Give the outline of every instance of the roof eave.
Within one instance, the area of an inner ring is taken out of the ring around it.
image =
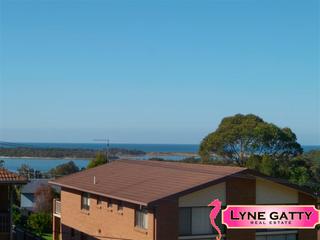
[[[109,194],[106,194],[90,190],[86,189],[80,188],[73,186],[65,184],[58,183],[53,181],[49,181],[49,184],[66,188],[83,192],[85,192],[96,195],[101,196],[118,200],[135,204],[144,206],[148,206],[150,204],[144,202],[120,197]]]

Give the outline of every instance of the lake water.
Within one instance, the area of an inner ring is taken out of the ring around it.
[[[25,164],[34,169],[37,170],[45,172],[61,164],[68,163],[66,162],[73,161],[81,170],[81,168],[85,168],[88,164],[90,160],[88,159],[63,159],[41,158],[22,158],[4,157],[0,157],[1,160],[4,160],[4,167],[10,170],[15,172],[19,168],[20,168],[22,164]],[[147,155],[143,156],[135,157],[131,157],[128,159],[139,160],[147,160],[151,158],[160,158],[168,160],[173,160],[177,161],[181,160],[185,158],[184,156],[178,156],[174,155],[166,156],[152,156]]]
[[[69,162],[69,161],[73,160],[76,165],[80,168],[86,167],[89,161],[90,160],[82,159],[57,159],[37,158],[0,158],[0,159],[5,161],[4,166],[11,171],[17,171],[17,170],[22,164],[26,164],[32,168],[36,170],[43,171],[47,171],[57,166],[58,165]]]
[[[180,152],[195,153],[198,151],[199,145],[193,144],[110,144],[110,147],[141,150],[147,152],[172,152],[172,155],[162,156],[151,156],[147,155],[140,157],[134,157],[131,159],[141,159],[145,160],[154,157],[158,157],[169,160],[176,160],[178,161],[184,158],[183,156],[175,155],[174,152]],[[0,158],[5,161],[5,167],[12,171],[16,171],[22,164],[26,164],[35,169],[41,171],[47,171],[61,164],[66,163],[72,160],[74,161],[76,165],[80,168],[86,167],[89,161],[88,159],[58,159],[36,158]],[[105,144],[98,144],[70,143],[16,143],[15,146],[28,146],[50,148],[54,147],[67,148],[80,148],[101,149],[105,148]],[[305,152],[312,150],[320,150],[320,146],[312,146],[303,146]],[[8,146],[0,143],[0,147]]]
[[[146,152],[183,152],[194,153],[198,152],[199,146],[198,144],[126,144],[110,143],[110,148],[121,148],[131,150],[140,150]],[[67,148],[94,149],[105,149],[106,145],[102,143],[12,143],[0,142],[0,147],[26,147],[49,148]]]
[[[193,153],[197,153],[199,149],[199,144],[128,144],[110,143],[110,148],[122,148],[132,150],[140,150],[146,152],[180,152]],[[49,148],[71,148],[92,149],[105,149],[106,145],[102,143],[8,143],[0,141],[0,147],[26,147]],[[305,152],[312,150],[320,150],[320,145],[304,145],[303,148]]]

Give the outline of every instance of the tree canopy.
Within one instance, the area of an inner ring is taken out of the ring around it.
[[[244,166],[250,157],[255,156],[268,156],[273,158],[271,159],[282,159],[297,156],[303,152],[302,148],[299,143],[297,143],[296,135],[292,132],[290,128],[281,128],[271,123],[267,123],[261,118],[252,114],[244,115],[238,114],[233,116],[224,118],[219,125],[217,130],[211,133],[204,138],[201,143],[199,152],[204,162],[210,160],[211,156],[214,154],[226,160],[230,160],[236,162],[239,166]]]
[[[75,161],[70,161],[67,163],[61,164],[57,166],[56,167],[51,169],[49,172],[52,176],[63,176],[78,172],[79,170],[78,166],[73,162]]]
[[[108,163],[109,161],[105,153],[99,152],[98,154],[97,152],[95,159],[92,159],[89,163],[87,167],[87,169],[88,169],[104,164]]]
[[[302,155],[296,157],[292,159],[289,163],[288,173],[288,177],[290,181],[299,185],[304,185],[317,191],[320,192],[320,151],[318,150],[319,151],[313,150],[315,151],[308,152]]]
[[[284,179],[296,184],[306,186],[312,189],[316,192],[320,192],[320,151],[314,151],[303,153],[302,146],[297,142],[296,135],[288,128],[281,128],[271,123],[268,123],[259,117],[252,114],[246,115],[238,114],[234,116],[224,118],[221,122],[216,131],[209,134],[202,140],[199,151],[203,163],[214,164],[222,164],[243,166],[260,172],[266,175]]]

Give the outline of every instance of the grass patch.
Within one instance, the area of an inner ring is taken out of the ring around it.
[[[52,240],[53,238],[52,233],[48,234],[45,234],[41,237],[45,240]]]

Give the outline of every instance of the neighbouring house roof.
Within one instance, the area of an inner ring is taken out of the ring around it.
[[[246,170],[246,168],[234,167],[180,163],[156,161],[128,160],[116,160],[114,162],[74,174],[63,177],[49,182],[62,187],[74,189],[108,197],[126,201],[143,205],[148,205],[156,201],[176,194],[185,192],[191,189],[223,179],[231,175],[240,173]]]
[[[49,179],[32,179],[25,185],[21,188],[21,193],[24,194],[28,193],[33,194],[35,193],[40,186],[47,186],[48,184]]]
[[[0,168],[0,184],[22,184],[27,183],[27,179],[15,173],[9,171],[3,168]]]

